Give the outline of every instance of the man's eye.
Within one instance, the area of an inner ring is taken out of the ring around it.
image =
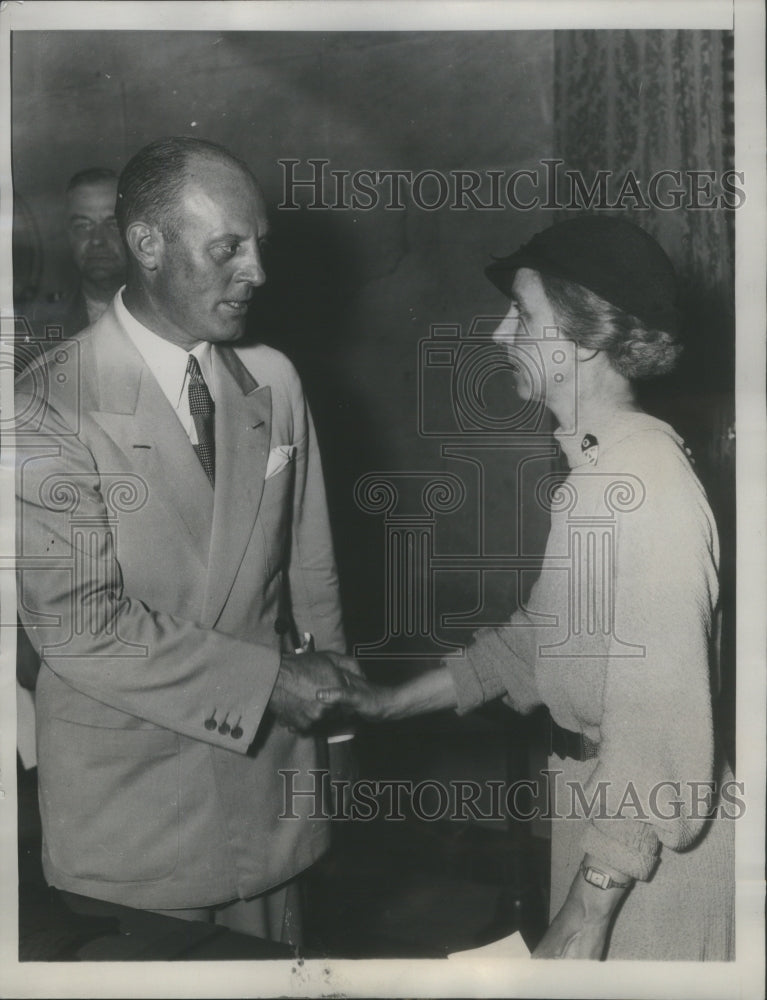
[[[512,300],[512,308],[517,317],[523,320],[529,319],[529,315],[527,311],[518,301]]]
[[[239,247],[239,245],[235,243],[219,245],[216,249],[216,255],[223,259],[227,259],[233,257],[236,253]]]

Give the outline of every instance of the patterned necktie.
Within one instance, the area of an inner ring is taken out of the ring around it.
[[[211,484],[215,486],[215,427],[214,422],[215,406],[203,377],[196,357],[190,353],[188,359],[187,372],[189,377],[188,388],[189,409],[195,425],[198,442],[194,447],[196,453]]]

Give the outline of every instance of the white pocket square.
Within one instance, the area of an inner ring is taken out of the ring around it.
[[[265,477],[267,480],[278,473],[295,457],[296,449],[296,445],[279,445],[271,450],[268,459]]]

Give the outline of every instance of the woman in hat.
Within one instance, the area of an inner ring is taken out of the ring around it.
[[[551,803],[552,827],[551,923],[534,957],[720,960],[733,958],[733,820],[741,811],[730,771],[715,747],[712,719],[711,667],[718,599],[718,542],[715,521],[682,441],[670,426],[644,413],[636,401],[635,382],[670,372],[678,355],[675,274],[661,247],[640,228],[618,219],[584,216],[549,227],[512,255],[489,266],[487,274],[511,299],[511,308],[495,334],[515,369],[519,396],[548,406],[560,425],[555,434],[571,470],[564,482],[542,481],[537,492],[551,508],[551,526],[541,573],[525,605],[514,612],[507,627],[479,629],[462,659],[446,659],[441,667],[394,688],[371,684],[350,675],[344,689],[329,689],[317,695],[369,719],[393,719],[450,707],[462,714],[498,697],[522,714],[546,704],[552,717]]]

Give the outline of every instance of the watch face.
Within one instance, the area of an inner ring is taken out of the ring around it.
[[[591,867],[588,867],[585,873],[586,880],[595,885],[601,888],[606,888],[609,882],[609,878],[606,874]]]

